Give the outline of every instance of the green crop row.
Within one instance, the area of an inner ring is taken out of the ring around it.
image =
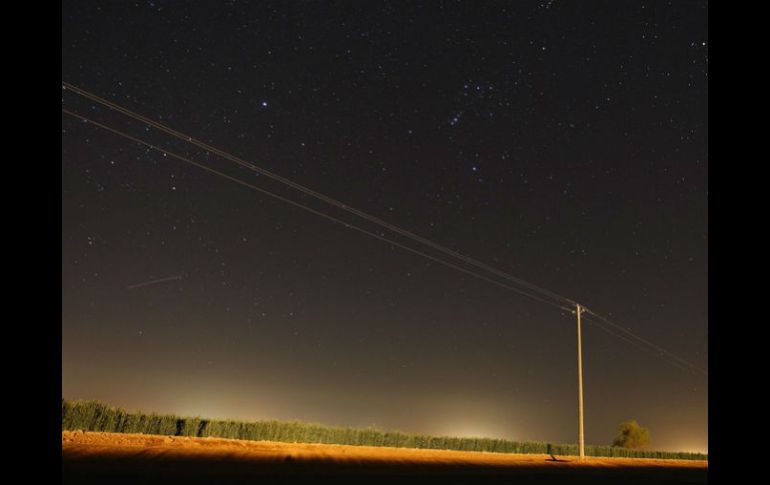
[[[542,442],[517,442],[503,439],[477,438],[438,437],[368,429],[334,427],[299,422],[269,421],[247,422],[243,421],[203,419],[198,417],[181,417],[170,415],[130,413],[97,401],[69,401],[62,399],[62,429],[91,431],[201,437],[215,437],[247,440],[397,447],[509,453],[572,455],[578,455],[577,445],[553,445]],[[708,455],[696,453],[643,451],[617,447],[588,445],[584,448],[587,456],[675,459],[708,460]]]

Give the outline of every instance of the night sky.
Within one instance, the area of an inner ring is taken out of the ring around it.
[[[705,370],[708,366],[708,101],[707,3],[691,1],[195,2],[66,1],[62,6],[62,81],[70,83],[390,223],[576,301]],[[424,433],[563,442],[577,442],[577,372],[575,316],[314,215],[62,113],[62,393],[65,398],[99,399],[129,409],[223,418],[288,419]],[[707,376],[687,370],[583,322],[586,443],[610,444],[620,421],[633,418],[651,430],[651,449],[708,450]],[[440,254],[63,89],[61,106],[254,185],[435,256]]]

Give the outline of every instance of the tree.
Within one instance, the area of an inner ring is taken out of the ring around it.
[[[620,424],[618,428],[618,435],[612,445],[632,449],[638,449],[644,447],[649,441],[650,435],[649,430],[640,426],[636,420],[630,420]]]

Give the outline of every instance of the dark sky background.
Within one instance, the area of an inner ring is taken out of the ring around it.
[[[62,6],[62,79],[375,216],[579,302],[696,365],[707,370],[708,124],[707,5],[696,1],[374,2],[155,2],[66,1]],[[210,417],[297,419],[335,425],[380,427],[411,432],[562,442],[577,441],[576,327],[574,316],[328,221],[62,113],[62,395],[67,398],[100,399],[126,408]],[[586,322],[583,332],[586,442],[609,445],[620,421],[633,417],[652,430],[651,448],[702,451],[708,448],[707,376],[685,371]],[[63,89],[62,106],[357,225],[359,220]]]

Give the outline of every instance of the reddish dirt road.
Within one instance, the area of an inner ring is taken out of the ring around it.
[[[418,477],[423,481],[431,477],[440,478],[440,483],[454,483],[472,478],[474,482],[495,483],[497,478],[508,477],[507,481],[513,483],[608,483],[707,483],[708,461],[607,458],[588,458],[582,462],[574,457],[558,457],[563,461],[553,462],[548,455],[529,455],[336,445],[244,441],[213,438],[194,438],[129,434],[62,432],[63,479],[65,483],[258,483],[270,476],[272,483],[324,475],[351,483],[363,476]]]

